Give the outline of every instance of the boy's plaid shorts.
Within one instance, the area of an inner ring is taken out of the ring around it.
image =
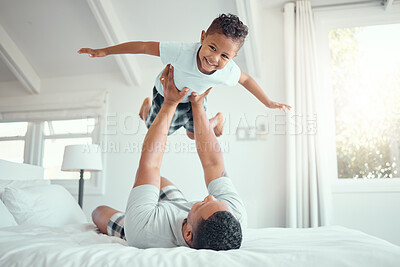
[[[168,134],[170,135],[183,126],[188,132],[194,133],[193,117],[191,103],[187,102],[188,103],[179,103],[174,114]],[[147,128],[151,128],[150,127],[159,112],[164,101],[164,97],[158,93],[157,89],[154,86],[153,91],[153,97],[152,104],[145,122]],[[203,103],[205,110],[206,110],[205,102],[206,104],[206,97]]]
[[[110,236],[114,236],[119,237],[126,240],[125,235],[124,229],[124,225],[125,213],[121,212],[118,212],[113,215],[108,222],[107,227],[107,234]],[[183,194],[178,188],[173,185],[170,185],[166,186],[160,190],[159,198],[158,202],[168,201],[183,202],[187,202],[187,201]]]

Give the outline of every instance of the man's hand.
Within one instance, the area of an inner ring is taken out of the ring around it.
[[[174,105],[178,105],[184,98],[186,94],[189,90],[190,89],[186,87],[181,90],[180,92],[176,87],[173,78],[173,73],[174,69],[172,65],[168,64],[164,70],[160,78],[160,80],[164,88],[164,102],[165,104]]]
[[[206,90],[203,94],[199,95],[195,92],[191,92],[193,93],[189,96],[189,101],[191,102],[192,106],[201,105],[202,105],[204,98],[208,95],[212,88],[211,86],[210,88]]]
[[[102,57],[107,56],[107,53],[105,49],[96,49],[86,48],[82,48],[77,52],[80,54],[89,54],[90,57]]]
[[[272,101],[268,103],[267,107],[273,109],[277,109],[277,108],[285,112],[291,109],[291,106],[284,104],[279,103]]]

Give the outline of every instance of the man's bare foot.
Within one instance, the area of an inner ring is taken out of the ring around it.
[[[215,117],[211,118],[210,121],[210,125],[213,129],[216,136],[217,137],[221,136],[223,134],[224,126],[224,117],[222,113],[220,112],[218,112]]]
[[[150,97],[146,97],[148,98],[145,98],[140,109],[139,114],[140,118],[144,121],[146,120],[148,114],[151,107],[152,101]]]

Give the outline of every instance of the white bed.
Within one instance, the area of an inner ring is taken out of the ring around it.
[[[400,247],[380,239],[355,230],[337,226],[308,229],[269,228],[261,229],[247,229],[244,234],[244,239],[241,249],[221,252],[205,250],[195,250],[183,247],[164,249],[139,249],[127,246],[126,242],[116,237],[110,237],[97,233],[94,225],[90,223],[80,223],[54,227],[25,224],[0,228],[0,266],[170,266],[271,266],[275,267],[282,266],[310,267],[315,266],[330,266],[334,267],[345,266],[375,267],[379,266],[390,267],[400,267]],[[26,170],[30,165],[19,166],[33,178],[32,172]],[[0,161],[0,174],[8,163]],[[6,176],[0,175],[0,179],[11,179],[9,172]],[[15,176],[24,179],[21,173]],[[41,178],[39,173],[35,178]],[[18,168],[12,172],[19,172]]]

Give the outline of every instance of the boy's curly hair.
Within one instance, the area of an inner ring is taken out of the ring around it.
[[[215,33],[215,32],[224,34],[227,37],[239,43],[240,48],[243,44],[245,39],[248,34],[248,28],[236,15],[230,14],[221,14],[216,18],[213,21],[209,27],[206,32],[207,35]]]

